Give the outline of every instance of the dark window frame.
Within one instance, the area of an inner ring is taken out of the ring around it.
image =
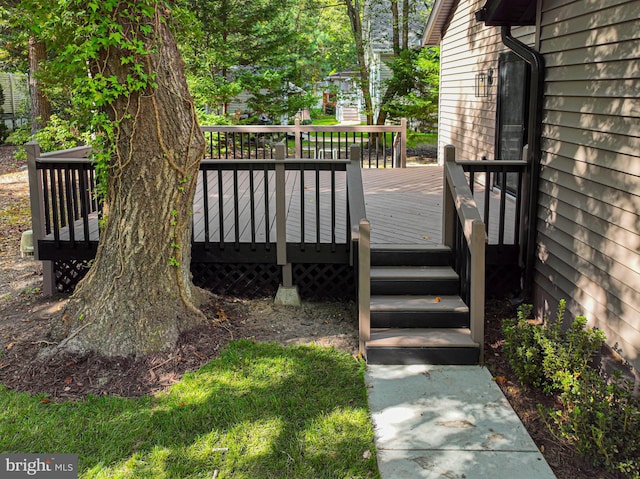
[[[522,160],[522,149],[527,144],[528,126],[528,115],[531,75],[530,66],[513,52],[504,52],[499,55],[496,115],[496,131],[494,149],[494,157],[498,160]],[[516,175],[510,175],[507,180],[507,191],[514,193],[516,189]],[[494,175],[494,186],[501,188],[500,175]],[[508,143],[515,141],[515,146],[508,147]],[[510,152],[504,155],[505,151]]]

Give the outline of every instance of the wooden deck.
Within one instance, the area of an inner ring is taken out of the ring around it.
[[[442,207],[443,185],[443,167],[435,166],[423,166],[392,170],[376,169],[366,169],[362,170],[367,216],[371,223],[371,241],[373,245],[394,244],[422,244],[439,245],[442,241]],[[494,244],[498,242],[499,210],[500,195],[496,192],[491,192],[491,199],[489,225],[489,244]],[[513,225],[515,216],[515,201],[508,199],[505,210],[505,225]],[[508,244],[513,242],[514,236],[513,227],[506,227],[504,242]],[[478,193],[475,196],[481,215],[483,210],[484,196]],[[476,178],[476,181],[483,181],[483,178]]]
[[[372,245],[397,244],[422,244],[437,245],[441,243],[443,168],[436,165],[394,169],[363,169],[362,173],[367,216],[371,223]],[[231,171],[223,171],[222,210],[218,201],[220,194],[217,172],[207,171],[208,206],[208,226],[206,230],[203,194],[203,180],[201,175],[194,201],[194,239],[196,243],[205,241],[205,235],[212,242],[221,241],[221,223],[223,232],[222,241],[234,242],[237,227],[240,243],[276,242],[275,171],[260,172],[237,171],[237,183],[228,181]],[[335,195],[331,194],[331,174],[323,171],[317,183],[314,171],[306,171],[302,182],[300,171],[288,171],[286,178],[287,242],[315,243],[319,237],[320,243],[345,243],[347,236],[346,191],[346,172],[335,171]],[[496,244],[498,237],[499,193],[492,193],[489,226],[489,244]],[[514,225],[515,201],[506,200],[505,225]],[[97,215],[89,216],[88,225],[92,244],[98,240]],[[75,223],[75,241],[83,242],[85,224],[80,220]],[[506,227],[504,243],[512,243],[514,236],[513,227]],[[69,228],[60,231],[60,241],[70,241]],[[483,195],[476,194],[479,210],[483,212]],[[234,187],[239,191],[237,210],[234,206]],[[252,206],[248,192],[252,185],[255,192]],[[301,211],[304,207],[305,222],[300,223]],[[332,238],[332,221],[335,221],[335,238]],[[47,235],[46,241],[54,240],[53,235]],[[255,237],[251,237],[251,230],[255,231]]]

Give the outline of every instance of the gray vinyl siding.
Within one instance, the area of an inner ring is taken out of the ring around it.
[[[542,135],[542,164],[538,218],[538,259],[536,267],[536,306],[540,312],[552,312],[560,299],[566,298],[570,316],[583,315],[607,334],[609,345],[617,347],[625,358],[640,368],[640,204],[640,1],[604,0],[597,2],[582,0],[543,0],[540,13],[539,45],[546,64],[544,109]]]
[[[485,156],[491,159],[495,158],[495,138],[498,55],[508,49],[502,44],[499,27],[486,27],[481,23],[475,21],[475,12],[484,6],[486,0],[460,0],[442,39],[441,45],[441,73],[439,111],[439,144],[441,153],[444,145],[451,144],[456,147],[457,158],[478,160]],[[490,88],[489,97],[475,97],[475,75],[480,72],[487,72],[491,67],[494,71],[494,83]],[[535,40],[535,28],[530,27],[514,28],[514,35],[527,44],[532,44]]]
[[[606,332],[609,344],[618,349],[625,358],[640,367],[640,0],[539,0],[538,26],[513,29],[514,36],[543,53],[546,65],[541,146],[542,163],[539,188],[538,239],[534,301],[539,314],[552,314],[561,298],[567,300],[569,316],[583,315]],[[496,83],[487,98],[476,98],[474,90],[475,73],[493,68],[496,73],[499,53],[506,50],[501,41],[498,29],[475,22],[474,13],[485,4],[485,0],[460,0],[450,18],[441,42],[441,86],[439,120],[439,145],[454,144],[460,159],[479,159],[482,155],[494,158]]]
[[[242,113],[248,109],[247,103],[252,96],[249,92],[243,90],[238,96],[234,98],[229,102],[227,107],[230,114],[234,114],[238,111]]]

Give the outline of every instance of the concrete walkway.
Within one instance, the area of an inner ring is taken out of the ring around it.
[[[379,470],[383,479],[452,478],[478,479],[555,479],[553,473],[524,427],[486,368],[478,366],[394,365],[368,365],[366,376],[370,408],[374,425]]]

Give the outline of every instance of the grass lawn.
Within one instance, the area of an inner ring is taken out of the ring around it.
[[[410,130],[407,130],[407,148],[413,148],[427,144],[433,145],[437,145],[438,139],[438,133],[422,133]]]
[[[62,453],[79,454],[81,478],[207,478],[378,478],[372,428],[368,412],[364,379],[364,363],[355,361],[350,355],[325,348],[304,346],[288,347],[242,340],[230,344],[217,359],[195,372],[190,373],[164,393],[139,399],[112,397],[91,397],[83,401],[47,402],[44,398],[11,392],[0,386],[0,450],[4,453]]]
[[[312,124],[315,126],[327,126],[339,124],[337,120],[334,115],[321,115],[321,116],[314,118]]]
[[[426,145],[437,145],[438,137],[438,133],[422,133],[407,129],[407,148],[413,148]],[[338,123],[334,116],[322,116],[313,120],[313,126],[325,126],[336,125]],[[328,140],[332,137],[336,138],[343,137],[345,134],[331,133],[324,134]],[[385,133],[387,145],[391,145],[393,137],[391,133]],[[369,133],[364,133],[363,138],[369,138]]]

